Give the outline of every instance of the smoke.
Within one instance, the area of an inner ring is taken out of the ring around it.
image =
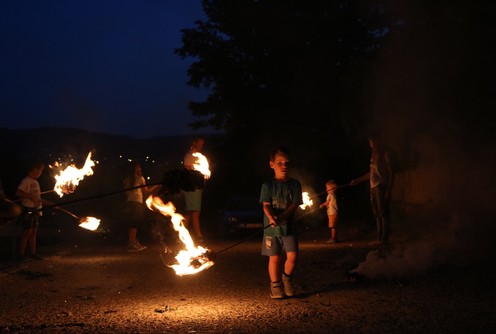
[[[493,95],[496,77],[490,60],[494,55],[488,49],[494,37],[490,32],[494,30],[494,18],[483,17],[495,12],[492,5],[477,1],[470,3],[456,1],[449,4],[394,2],[393,10],[403,22],[402,29],[385,49],[368,84],[370,94],[366,99],[372,127],[383,135],[394,157],[397,172],[393,193],[393,248],[386,252],[371,252],[354,271],[369,277],[408,276],[447,263],[473,264],[487,259],[494,250],[496,229],[494,225],[496,194],[492,180],[496,164],[494,154],[496,147],[493,110],[496,105]]]
[[[469,254],[463,252],[461,248],[456,246],[459,242],[460,224],[461,220],[456,218],[449,224],[444,224],[447,229],[426,235],[418,239],[396,242],[392,247],[372,251],[367,254],[365,261],[359,264],[351,273],[358,273],[370,279],[375,279],[397,277],[405,277],[423,273],[430,269],[446,264],[457,265],[465,265]]]

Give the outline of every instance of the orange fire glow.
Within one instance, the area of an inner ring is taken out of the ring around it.
[[[63,170],[57,175],[55,176],[56,182],[54,187],[54,191],[61,197],[65,194],[73,193],[78,184],[85,176],[89,176],[93,174],[93,167],[95,166],[95,162],[91,158],[91,151],[87,157],[84,166],[80,169],[79,169],[73,165],[70,165]],[[54,166],[59,167],[58,162]]]
[[[186,275],[195,274],[211,267],[215,263],[206,256],[209,250],[200,246],[195,246],[195,245],[187,229],[184,225],[184,217],[176,212],[175,206],[170,201],[166,204],[158,197],[154,197],[150,196],[146,201],[147,206],[151,209],[155,209],[165,216],[171,217],[171,221],[175,230],[179,233],[179,238],[186,248],[180,251],[179,251],[176,257],[177,263],[169,266],[174,269],[177,275],[181,276]]]
[[[192,155],[197,158],[194,164],[193,165],[194,170],[196,170],[202,173],[203,174],[205,179],[209,179],[211,175],[211,173],[209,169],[209,163],[206,157],[200,153],[196,152],[192,154]]]
[[[79,226],[86,229],[93,231],[95,231],[98,227],[100,223],[101,220],[97,218],[93,217],[85,217],[81,219]]]
[[[309,195],[308,192],[303,192],[302,195],[303,204],[300,205],[300,207],[303,211],[304,210],[308,207],[311,207],[313,204],[313,200],[311,200]]]

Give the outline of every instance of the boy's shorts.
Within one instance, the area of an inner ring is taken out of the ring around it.
[[[40,219],[39,212],[38,212],[34,210],[25,210],[25,212],[21,220],[21,225],[23,229],[24,230],[37,229],[39,226],[39,217]]]
[[[262,242],[262,250],[261,254],[267,256],[272,256],[281,255],[283,247],[286,252],[298,252],[298,242],[297,237],[293,235],[293,236],[278,237],[276,236],[264,236]]]
[[[328,222],[329,228],[335,228],[337,224],[338,216],[337,214],[331,214],[333,215],[328,215]]]

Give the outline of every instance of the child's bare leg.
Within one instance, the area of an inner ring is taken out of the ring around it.
[[[133,227],[130,227],[128,231],[128,242],[131,244],[136,244],[137,238],[136,239],[137,233],[137,229]]]
[[[197,237],[197,238],[201,239],[202,237],[202,235],[200,225],[200,211],[192,211],[191,214],[192,221],[194,230]]]
[[[330,228],[331,232],[331,239],[334,240],[336,239],[336,232],[335,228],[332,227]]]
[[[37,229],[32,229],[31,232],[29,239],[30,249],[31,255],[35,255],[36,253],[36,239]]]
[[[334,215],[328,215],[328,224],[330,231],[331,238],[328,240],[333,242],[337,240],[336,231],[336,229],[337,215],[333,214]]]
[[[280,255],[276,255],[274,256],[270,256],[269,259],[268,269],[269,275],[271,282],[276,282],[280,280],[281,275],[280,271],[281,263],[281,257]]]
[[[286,259],[284,267],[284,272],[287,276],[291,276],[293,272],[296,265],[297,257],[298,252],[287,252],[286,257]]]
[[[30,234],[31,230],[24,230],[20,241],[20,255],[23,256],[25,255],[25,251]]]

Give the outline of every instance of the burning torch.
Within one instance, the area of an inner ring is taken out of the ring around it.
[[[86,229],[93,231],[97,229],[99,225],[101,220],[97,218],[93,217],[80,217],[78,216],[74,213],[68,210],[64,209],[60,207],[53,207],[56,209],[67,214],[76,219],[79,221],[79,226]]]

